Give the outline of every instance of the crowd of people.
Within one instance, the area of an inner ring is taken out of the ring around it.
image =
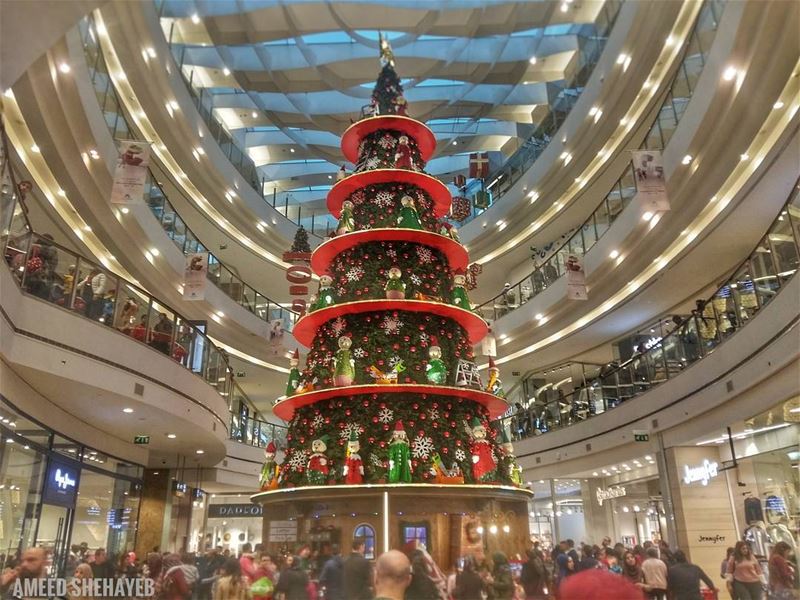
[[[86,544],[73,546],[66,560],[66,573],[80,580],[145,577],[153,581],[154,600],[702,600],[722,597],[715,581],[698,566],[690,563],[683,551],[648,542],[630,549],[605,537],[600,545],[576,544],[571,540],[561,541],[552,551],[544,552],[537,541],[521,560],[517,555],[511,563],[503,552],[494,552],[490,561],[483,555],[461,557],[445,575],[424,547],[411,545],[382,554],[374,563],[365,557],[365,540],[355,539],[345,557],[337,544],[326,544],[320,551],[303,544],[293,553],[270,554],[260,545],[243,544],[239,555],[215,547],[200,555],[151,552],[141,562],[133,552],[110,557],[102,547],[91,552]],[[720,567],[720,582],[733,600],[799,600],[796,560],[788,543],[780,542],[773,547],[766,574],[745,541],[729,549]],[[13,598],[13,584],[18,579],[46,578],[54,569],[44,548],[32,548],[9,558],[0,577],[0,593],[4,600]],[[68,600],[87,600],[77,596]]]

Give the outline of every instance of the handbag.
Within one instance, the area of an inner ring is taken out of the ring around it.
[[[267,576],[263,576],[251,584],[250,589],[252,596],[267,596],[273,592],[274,586],[271,580]]]

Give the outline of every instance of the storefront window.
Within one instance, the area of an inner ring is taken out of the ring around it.
[[[429,552],[431,551],[428,532],[429,527],[427,523],[401,523],[401,529],[403,545],[410,543],[414,543],[417,546],[425,547]]]
[[[375,558],[375,530],[369,525],[363,524],[356,527],[353,535],[354,539],[363,539],[365,544],[365,558],[371,560]]]
[[[35,516],[35,507],[39,505],[46,460],[44,455],[28,445],[14,441],[10,443],[4,440],[13,439],[7,431],[3,431],[3,441],[0,445],[0,517],[0,555],[13,554],[20,546],[25,547],[32,545],[36,527]]]

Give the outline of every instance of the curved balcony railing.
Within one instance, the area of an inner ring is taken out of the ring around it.
[[[56,243],[46,234],[36,233],[29,224],[23,193],[19,191],[18,182],[23,181],[15,174],[8,152],[7,139],[3,129],[0,164],[0,243],[5,261],[15,281],[24,293],[116,330],[166,356],[201,378],[224,398],[230,412],[229,433],[231,439],[257,446],[266,445],[270,439],[285,440],[285,427],[267,422],[237,383],[225,352],[217,347],[205,334],[205,324],[187,319],[149,293],[93,261]]]
[[[506,285],[500,293],[475,308],[486,320],[493,321],[518,308],[552,285],[564,274],[567,257],[571,254],[583,257],[610,228],[612,224],[637,194],[633,166],[630,162],[626,169],[597,207],[581,226],[554,250],[548,253],[528,275],[513,285]],[[703,69],[719,23],[722,2],[718,0],[706,0],[687,41],[685,55],[676,73],[666,97],[642,145],[642,149],[665,149],[686,109]]]
[[[566,427],[603,413],[678,375],[689,366],[701,360],[752,320],[755,315],[776,296],[797,271],[800,260],[800,240],[797,236],[800,229],[800,180],[798,180],[788,200],[756,248],[710,298],[698,301],[696,310],[665,336],[655,340],[649,348],[621,364],[611,363],[601,368],[599,375],[571,392],[543,402],[536,400],[526,406],[526,400],[521,399],[512,415],[499,420],[498,426],[503,427],[517,440]]]
[[[152,171],[148,171],[148,181],[145,188],[146,201],[154,217],[158,220],[165,232],[184,253],[207,252],[209,256],[208,279],[235,302],[264,321],[271,322],[280,320],[285,330],[290,330],[297,319],[298,314],[276,302],[248,285],[230,268],[225,265],[207,248],[203,245],[174,208]],[[79,25],[87,67],[101,109],[112,137],[116,140],[134,138],[136,133],[126,116],[110,78],[102,50],[96,39],[92,17],[88,15]]]
[[[576,103],[597,63],[623,3],[621,0],[606,0],[593,23],[588,25],[589,33],[580,35],[578,66],[570,80],[547,84],[548,112],[531,136],[524,141],[499,170],[489,176],[487,180],[493,182],[495,198],[502,196],[534,162],[557,132]],[[316,213],[310,210],[303,211],[301,204],[290,204],[291,190],[281,194],[274,190],[270,196],[264,193],[266,180],[259,176],[257,167],[247,153],[238,147],[237,142],[213,114],[213,96],[193,84],[193,70],[184,68],[186,45],[173,43],[170,34],[167,40],[182,77],[199,113],[233,165],[263,198],[293,223],[302,224],[313,232],[316,223],[318,235],[325,235],[337,226],[327,213]],[[468,192],[473,193],[482,187],[482,183],[474,182]],[[482,210],[473,208],[472,213],[463,223],[475,218]],[[231,90],[232,94],[246,94],[240,90]]]

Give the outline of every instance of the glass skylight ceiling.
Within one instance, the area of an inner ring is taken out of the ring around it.
[[[185,78],[211,116],[222,124],[234,143],[254,163],[257,185],[280,206],[302,205],[303,214],[325,213],[324,198],[344,160],[339,150],[340,135],[367,104],[379,69],[378,54],[379,24],[391,26],[381,32],[391,40],[409,107],[409,114],[429,124],[440,142],[426,170],[450,184],[455,174],[466,174],[470,152],[490,152],[492,166],[500,166],[523,145],[577,71],[585,66],[586,47],[595,43],[596,21],[607,17],[606,0],[511,2],[448,1],[432,11],[430,2],[405,1],[401,3],[362,1],[336,3],[262,0],[218,1],[156,0],[163,30]]]

